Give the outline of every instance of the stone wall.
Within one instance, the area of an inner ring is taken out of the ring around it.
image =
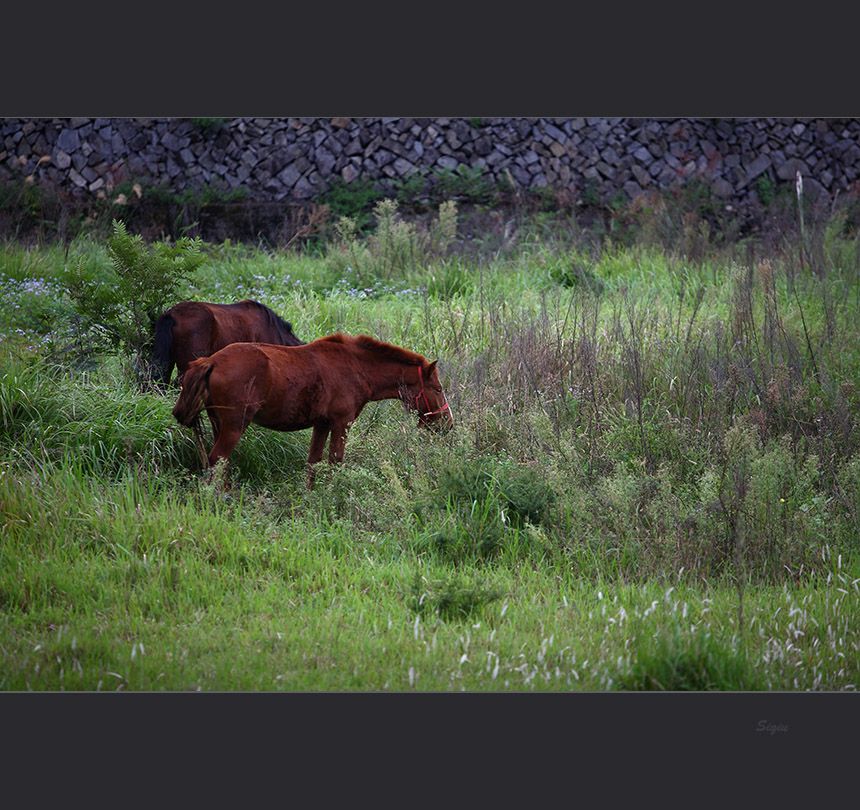
[[[152,185],[164,184],[176,191],[214,187],[226,190],[243,187],[251,200],[295,202],[314,199],[337,176],[348,182],[360,177],[383,184],[405,179],[418,170],[426,173],[482,167],[486,178],[523,189],[567,188],[577,197],[603,201],[633,197],[649,189],[664,189],[696,179],[707,184],[716,196],[737,207],[755,201],[763,188],[792,182],[800,170],[806,193],[823,201],[856,189],[860,166],[860,119],[805,119],[479,118],[330,118],[142,119],[79,118],[3,119],[0,125],[0,181],[30,178],[77,196],[109,196],[122,181],[139,180]]]

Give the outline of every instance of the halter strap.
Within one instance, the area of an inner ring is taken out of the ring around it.
[[[423,370],[421,365],[418,365],[420,390],[415,399],[415,406],[421,416],[425,418],[434,415],[440,414],[449,409],[449,405],[443,393],[444,406],[436,410],[432,410],[425,392],[423,376]],[[425,405],[427,410],[422,414],[419,407],[419,399],[423,399]]]

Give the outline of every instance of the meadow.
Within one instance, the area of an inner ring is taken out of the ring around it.
[[[323,237],[286,246],[198,243],[199,263],[174,279],[169,302],[258,300],[282,315],[305,342],[336,331],[369,334],[436,359],[456,425],[447,435],[420,431],[398,402],[369,403],[350,431],[343,465],[318,464],[316,488],[304,487],[310,432],[278,433],[251,425],[225,468],[205,474],[191,434],[170,415],[179,392],[145,383],[146,344],[134,300],[114,300],[121,284],[101,233],[63,243],[0,243],[0,608],[0,690],[601,691],[605,690],[852,691],[860,684],[860,250],[856,225],[839,210],[772,238],[724,239],[695,214],[674,221],[665,207],[631,211],[636,231],[583,229],[574,216],[522,215],[485,232],[471,232],[453,202],[421,221],[407,220],[391,201],[377,204],[369,228],[343,217]],[[138,326],[111,331],[98,322]]]

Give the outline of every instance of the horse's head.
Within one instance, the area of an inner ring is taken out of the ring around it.
[[[418,380],[416,385],[407,387],[403,396],[403,401],[409,408],[417,411],[419,416],[419,425],[423,427],[430,427],[447,431],[453,427],[453,417],[438,376],[437,361],[433,361],[425,367],[418,365]]]

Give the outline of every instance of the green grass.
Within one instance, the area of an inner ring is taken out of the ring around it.
[[[765,255],[737,246],[714,247],[697,258],[651,243],[597,245],[548,231],[511,247],[474,254],[428,252],[399,268],[376,245],[359,279],[335,244],[304,253],[206,244],[207,261],[179,293],[211,302],[257,298],[289,320],[304,341],[333,331],[366,332],[437,359],[457,426],[449,435],[424,434],[395,402],[370,403],[350,430],[344,465],[319,468],[314,491],[304,489],[309,432],[281,434],[251,425],[221,475],[228,493],[204,475],[191,436],[170,414],[178,392],[140,391],[128,358],[92,353],[64,290],[65,271],[83,255],[96,265],[106,260],[103,245],[80,239],[65,249],[3,245],[0,258],[5,307],[0,322],[0,689],[7,690],[773,690],[854,690],[860,681],[860,553],[859,320],[856,254],[830,231],[823,273],[800,272],[792,249]]]

